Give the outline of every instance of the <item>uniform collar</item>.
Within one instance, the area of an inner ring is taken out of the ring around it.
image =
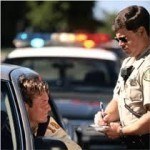
[[[139,59],[144,57],[150,54],[150,45],[146,48],[145,49],[136,59],[136,60],[140,60]]]

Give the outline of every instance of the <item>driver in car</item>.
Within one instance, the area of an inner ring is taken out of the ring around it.
[[[81,147],[71,139],[69,135],[65,132],[55,120],[51,115],[49,118],[49,114],[51,110],[51,108],[49,104],[49,91],[48,84],[40,79],[39,77],[34,77],[26,78],[25,76],[21,76],[19,80],[20,84],[21,90],[25,104],[25,105],[28,115],[31,128],[34,135],[34,136],[38,136],[39,135],[38,132],[39,124],[48,122],[47,125],[46,130],[43,134],[43,136],[49,136],[54,137],[64,142],[68,149],[69,150],[81,150]]]

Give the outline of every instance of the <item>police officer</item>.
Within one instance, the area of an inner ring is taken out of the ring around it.
[[[120,71],[118,79],[114,92],[113,98],[107,106],[104,115],[100,114],[103,112],[98,112],[95,116],[94,120],[95,124],[102,125],[109,125],[109,129],[106,131],[106,135],[110,138],[113,139],[121,137],[121,138],[127,145],[127,149],[149,149],[150,136],[150,74],[150,29],[149,31],[150,23],[149,15],[148,11],[143,7],[134,5],[126,8],[119,12],[115,20],[113,25],[113,29],[116,34],[116,39],[122,48],[129,56],[123,62]]]

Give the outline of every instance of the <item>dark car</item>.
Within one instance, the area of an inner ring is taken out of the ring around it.
[[[18,83],[20,75],[31,76],[39,76],[39,74],[32,70],[24,67],[17,66],[5,64],[1,64],[1,117],[1,149],[15,149],[22,150],[43,149],[51,149],[55,148],[62,149],[66,149],[66,146],[60,141],[56,139],[52,138],[37,137],[33,137],[29,123],[25,107],[20,90],[19,83]],[[53,115],[58,122],[63,128],[63,124],[61,122],[61,118],[60,118],[54,103],[51,99],[50,104],[52,108]]]

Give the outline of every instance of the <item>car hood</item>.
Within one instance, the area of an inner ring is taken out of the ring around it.
[[[64,118],[73,119],[89,119],[93,118],[93,116],[99,109],[99,102],[97,101],[88,102],[86,101],[82,101],[78,99],[55,99],[56,104],[61,114]]]
[[[68,93],[62,92],[64,93],[53,93],[53,97],[55,102],[57,106],[59,111],[63,118],[72,119],[82,119],[89,120],[93,119],[94,116],[97,111],[99,111],[99,103],[101,100],[104,104],[104,108],[105,107],[112,97],[112,93],[102,94],[104,93],[93,93],[95,94],[87,93]]]

